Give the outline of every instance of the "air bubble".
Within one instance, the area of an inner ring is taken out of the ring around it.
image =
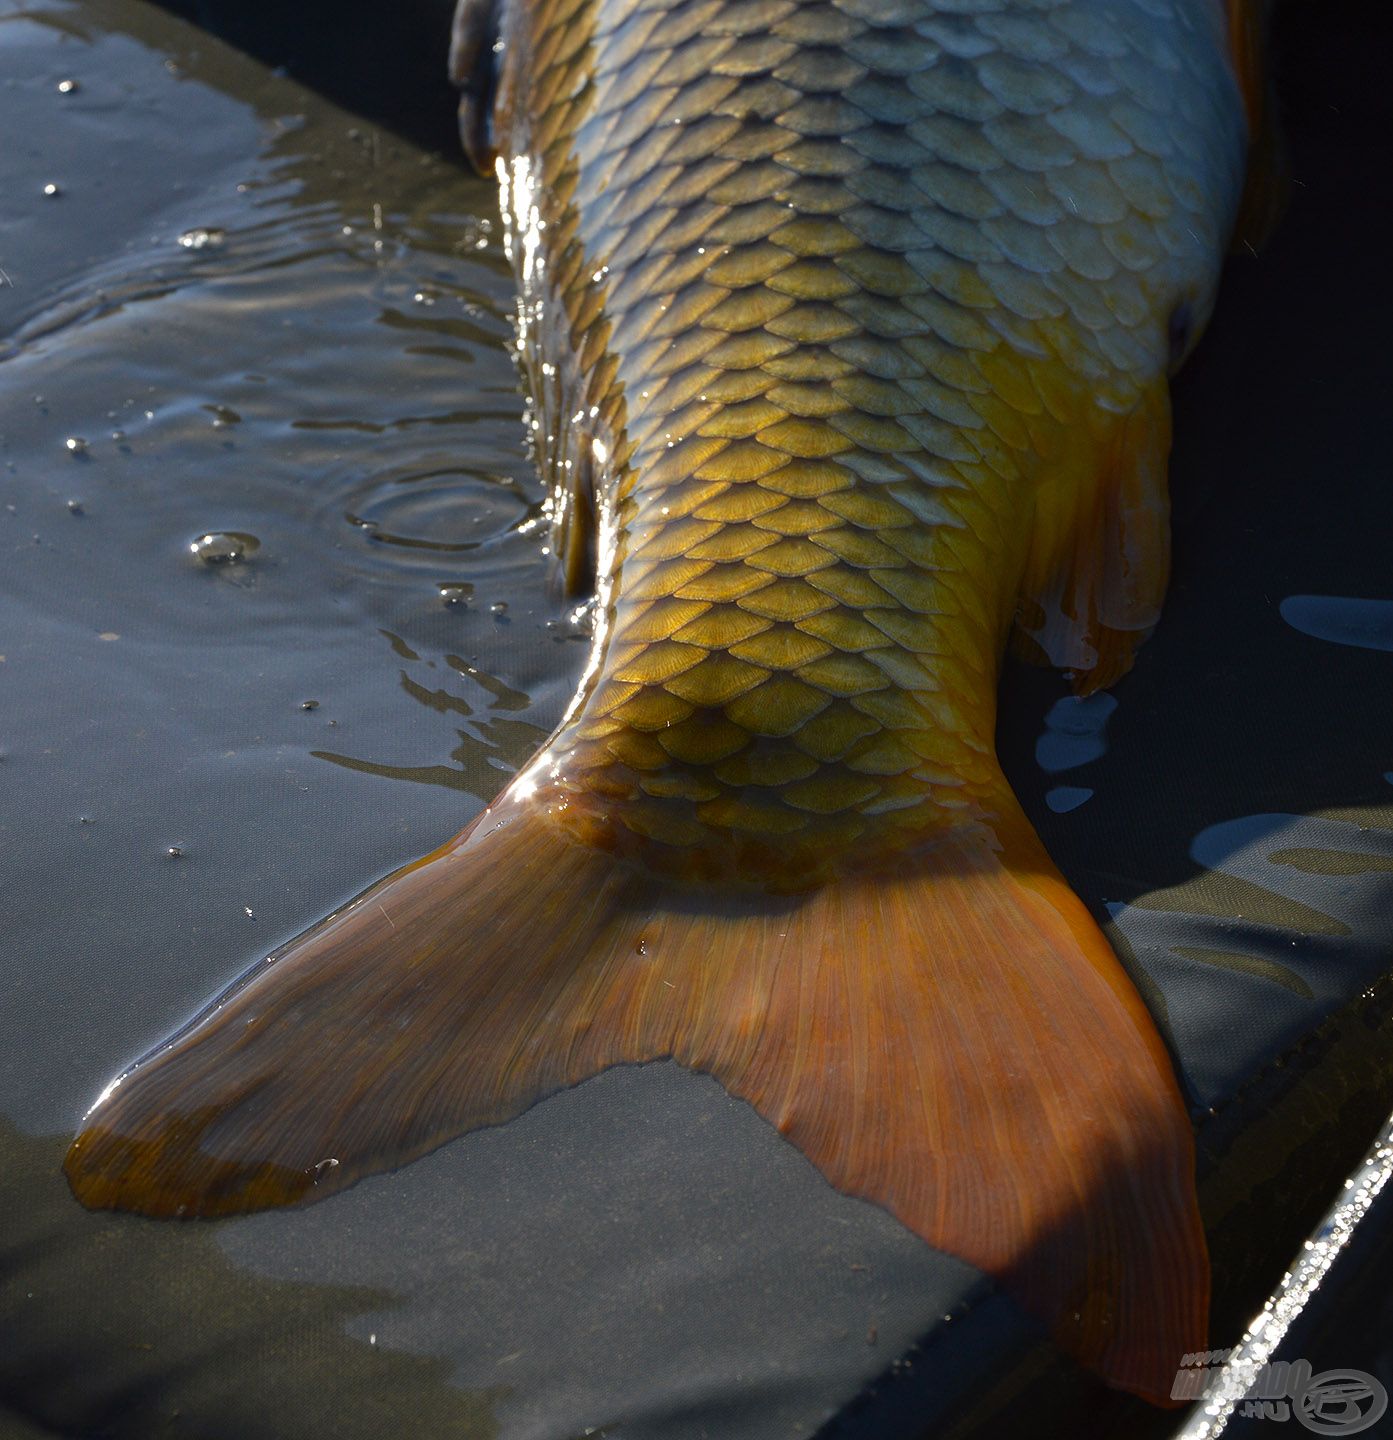
[[[206,564],[217,565],[240,563],[259,548],[260,541],[252,535],[238,532],[208,532],[199,536],[190,543],[190,551],[198,559]]]

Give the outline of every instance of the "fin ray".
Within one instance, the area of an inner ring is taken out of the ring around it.
[[[84,1203],[162,1214],[214,1215],[319,1198],[481,1125],[501,1123],[541,1097],[614,1064],[668,1057],[714,1076],[786,1134],[840,1190],[883,1205],[929,1242],[984,1269],[1052,1330],[1059,1344],[1114,1383],[1163,1400],[1178,1354],[1202,1347],[1208,1271],[1194,1197],[1189,1121],[1158,1034],[1104,939],[1053,869],[1003,784],[1005,853],[968,831],[877,875],[845,876],[801,895],[711,894],[632,868],[566,834],[539,806],[502,805],[466,836],[383,882],[295,943],[176,1041],[132,1072],[99,1102],[69,1155],[68,1177]]]
[[[1080,695],[1108,687],[1132,668],[1136,650],[1159,620],[1171,568],[1167,465],[1171,440],[1171,409],[1167,382],[1162,376],[1144,393],[1131,413],[1115,422],[1098,455],[1086,461],[1101,468],[1100,479],[1082,502],[1082,512],[1049,533],[1065,537],[1053,552],[1032,555],[1022,587],[1022,599],[1010,645],[1020,658],[1069,670]]]

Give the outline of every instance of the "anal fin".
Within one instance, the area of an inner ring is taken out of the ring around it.
[[[1086,694],[1110,686],[1131,668],[1136,650],[1159,620],[1170,573],[1170,536],[1167,464],[1171,441],[1171,410],[1167,382],[1161,377],[1145,391],[1130,414],[1117,419],[1089,464],[1098,468],[1097,481],[1076,500],[1077,509],[1051,532],[1060,538],[1033,551],[1025,576],[1012,642],[1013,652],[1025,659],[1069,670],[1077,693]]]

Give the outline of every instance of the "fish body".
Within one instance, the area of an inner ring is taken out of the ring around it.
[[[1208,318],[1252,136],[1247,19],[1215,0],[504,0],[499,7],[463,0],[454,47],[466,143],[496,168],[519,291],[518,340],[562,563],[573,582],[594,569],[596,638],[577,697],[548,746],[471,828],[292,943],[195,1024],[107,1089],[69,1157],[69,1179],[87,1204],[209,1215],[319,1197],[616,1063],[669,1057],[713,1074],[785,1132],[841,1190],[884,1204],[927,1240],[984,1268],[1108,1382],[1164,1401],[1179,1354],[1203,1348],[1208,1278],[1187,1111],[1156,1027],[1096,925],[1053,868],[1002,775],[993,747],[998,670],[1007,644],[1071,670],[1081,691],[1113,681],[1157,618],[1167,578],[1168,378]]]
[[[498,159],[540,455],[563,523],[599,508],[601,635],[583,699],[547,754],[548,774],[610,845],[681,872],[805,883],[855,855],[892,853],[986,806],[1001,782],[992,751],[996,681],[1008,633],[1092,686],[1114,680],[1158,615],[1167,573],[1168,372],[1206,319],[1239,194],[1247,136],[1215,0],[800,4],[793,0],[685,5],[519,0],[504,11]]]

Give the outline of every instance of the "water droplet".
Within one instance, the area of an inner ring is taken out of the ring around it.
[[[184,853],[183,848],[177,845],[171,845],[166,848],[165,855],[171,859],[177,859],[182,857]]]
[[[493,602],[489,607],[489,613],[495,617],[501,619],[506,616],[508,608],[507,602],[501,601]]]
[[[42,192],[46,197],[53,198],[61,196],[62,191],[58,183],[50,182],[44,185]]]
[[[248,906],[242,906],[244,913],[249,919],[255,919],[255,915],[253,909]]]
[[[70,436],[65,439],[65,447],[71,454],[79,456],[84,455],[88,452],[88,441],[84,438],[76,436]]]
[[[116,442],[124,441],[127,433],[120,429],[116,429],[111,432],[110,438]]]
[[[260,542],[257,538],[249,534],[238,532],[208,532],[199,536],[190,543],[190,551],[197,558],[207,564],[214,565],[240,563],[259,548]]]
[[[70,499],[66,502],[68,511],[75,516],[82,516],[85,512],[84,507],[81,501],[76,499]]]
[[[205,404],[202,408],[212,414],[214,428],[223,428],[240,423],[242,419],[239,413],[229,407],[218,404]]]
[[[79,824],[86,826],[94,823],[94,817],[89,815],[83,814],[78,817],[79,821]]]
[[[487,248],[492,227],[491,222],[486,217],[465,222],[461,239],[456,248],[463,249],[483,250]]]
[[[178,235],[178,243],[181,247],[192,250],[200,250],[208,248],[216,248],[225,243],[226,231],[219,227],[195,227]]]
[[[646,956],[648,953],[648,944],[645,938],[639,938],[636,943],[635,948],[635,952],[640,956]]]
[[[1086,803],[1095,793],[1092,788],[1069,786],[1054,786],[1044,794],[1045,801],[1049,808],[1056,813],[1067,813]]]
[[[80,85],[77,80],[69,78],[59,81],[56,88],[61,94],[70,94],[75,92],[80,89]]]
[[[300,707],[304,711],[313,711],[319,707],[319,701],[312,699],[308,699],[301,702]]]
[[[443,605],[452,608],[461,608],[467,606],[472,594],[473,589],[472,585],[465,583],[440,583],[436,590]]]

